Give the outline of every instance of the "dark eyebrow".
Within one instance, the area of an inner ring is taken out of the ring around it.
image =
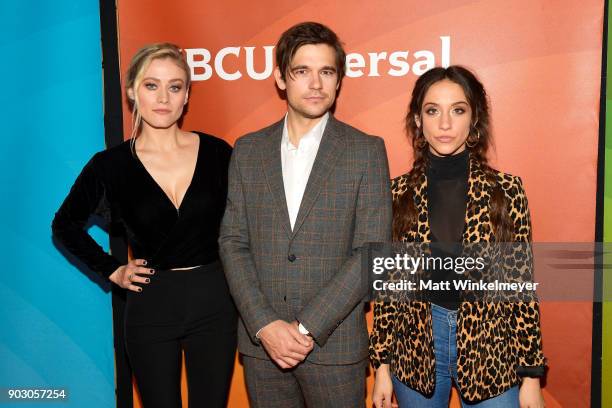
[[[297,65],[299,66],[290,67],[291,71],[302,69],[311,69],[309,66],[305,65]],[[323,70],[330,70],[334,72],[336,72],[336,68],[333,66],[324,66],[320,69]]]
[[[462,105],[469,105],[468,102],[464,101],[459,101],[451,104],[451,106]],[[423,106],[431,105],[436,106],[438,106],[438,104],[434,102],[427,102],[423,103]]]

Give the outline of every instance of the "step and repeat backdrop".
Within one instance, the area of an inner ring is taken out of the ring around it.
[[[12,1],[0,1],[0,51],[3,56],[0,74],[5,80],[7,94],[14,95],[1,101],[2,133],[0,140],[0,251],[4,267],[0,275],[0,407],[38,407],[48,405],[66,407],[109,407],[115,405],[112,316],[109,286],[66,255],[51,238],[51,220],[74,180],[91,156],[104,148],[103,105],[99,1],[58,0],[50,3],[34,0]],[[108,235],[95,225],[88,230],[100,244],[108,249]],[[33,390],[39,390],[37,400]]]
[[[282,32],[297,22],[312,20],[326,24],[339,34],[347,52],[347,73],[337,102],[336,117],[352,125],[385,139],[393,177],[408,171],[411,165],[411,152],[403,127],[408,102],[415,78],[436,65],[461,64],[475,70],[490,95],[496,149],[490,158],[497,168],[522,177],[530,202],[535,242],[588,242],[594,240],[597,148],[603,16],[604,6],[602,1],[438,1],[425,3],[411,0],[391,1],[308,1],[300,3],[268,0],[255,2],[235,0],[221,3],[184,0],[157,4],[142,0],[117,0],[121,69],[124,73],[131,57],[144,44],[160,41],[174,42],[185,50],[194,80],[183,129],[207,131],[232,143],[240,136],[281,119],[287,108],[278,94],[272,77],[274,45]],[[590,396],[592,324],[592,303],[544,301],[542,306],[543,345],[550,366],[544,390],[548,406],[589,406]],[[245,406],[246,400],[241,366],[237,360],[229,406]],[[130,112],[124,107],[125,135],[130,134]],[[367,381],[371,395],[372,374]]]
[[[595,0],[437,1],[396,0],[376,1],[347,0],[294,2],[282,0],[174,1],[116,0],[118,37],[104,41],[118,41],[121,70],[124,74],[132,54],[144,44],[161,41],[174,42],[185,50],[194,80],[183,128],[215,134],[233,144],[239,136],[279,120],[287,110],[272,80],[274,45],[282,32],[296,23],[309,20],[325,23],[339,34],[347,51],[347,74],[337,101],[336,117],[385,140],[393,177],[410,170],[412,153],[404,131],[404,118],[414,82],[426,70],[437,65],[462,64],[475,71],[489,92],[495,145],[490,161],[501,170],[521,176],[528,194],[535,242],[587,243],[595,239],[598,141],[604,2]],[[2,105],[4,133],[0,139],[2,191],[0,234],[4,270],[0,275],[0,406],[41,406],[33,401],[15,403],[8,398],[8,390],[29,387],[56,390],[65,407],[114,407],[116,374],[113,352],[113,328],[109,286],[65,254],[51,238],[50,221],[82,167],[95,152],[104,149],[103,65],[100,38],[100,2],[58,0],[48,4],[17,0],[1,2],[0,50],[8,63],[0,64],[0,71],[7,80]],[[543,300],[542,305],[543,344],[549,367],[544,389],[547,407],[589,407],[591,399],[591,370],[594,321],[592,301]],[[241,364],[237,357],[229,407],[248,407]],[[604,347],[603,406],[611,405],[609,373],[612,359]],[[108,236],[93,224],[90,232],[107,248]],[[131,117],[123,100],[124,135],[129,135]],[[611,340],[612,328],[604,319],[604,345]],[[368,405],[374,378],[368,373]],[[606,202],[609,216],[612,193],[609,188]],[[612,240],[610,216],[606,236]],[[453,395],[452,406],[458,407],[457,395]],[[135,390],[134,406],[141,406]],[[608,164],[608,186],[612,167]]]

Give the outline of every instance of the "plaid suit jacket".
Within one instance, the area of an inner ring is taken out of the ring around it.
[[[323,135],[292,231],[285,198],[280,151],[283,125],[283,120],[259,131],[244,136],[236,142],[230,164],[228,200],[219,238],[221,256],[229,286],[241,316],[238,334],[239,352],[254,357],[269,358],[255,335],[258,330],[277,319],[288,321],[298,320],[308,329],[315,340],[315,347],[307,358],[310,362],[322,364],[348,364],[366,358],[368,340],[363,301],[367,291],[367,275],[362,276],[361,248],[368,242],[390,241],[391,231],[391,197],[388,166],[384,142],[381,138],[369,136],[330,116]]]

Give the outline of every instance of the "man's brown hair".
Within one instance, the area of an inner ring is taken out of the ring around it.
[[[276,46],[276,62],[281,74],[281,78],[285,80],[291,61],[300,47],[309,44],[326,44],[330,46],[335,50],[336,60],[336,67],[338,78],[338,83],[340,83],[345,74],[345,62],[346,54],[338,37],[333,31],[326,26],[322,24],[314,22],[304,22],[293,26],[282,34]]]

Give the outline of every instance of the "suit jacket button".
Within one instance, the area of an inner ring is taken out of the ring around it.
[[[296,256],[294,254],[290,254],[288,257],[288,259],[290,262],[294,262],[296,260]]]

